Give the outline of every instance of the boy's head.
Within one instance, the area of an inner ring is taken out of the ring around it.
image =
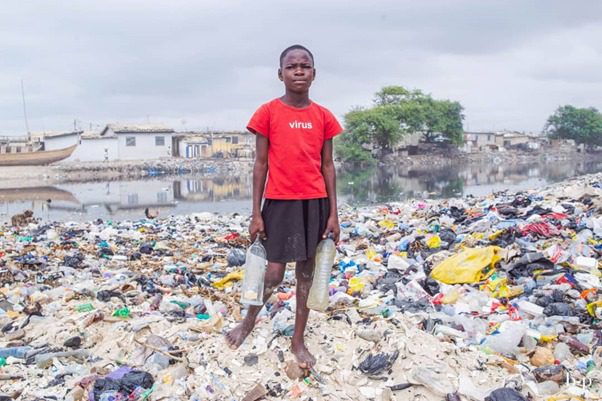
[[[278,77],[284,83],[287,90],[292,92],[299,93],[308,92],[310,86],[315,78],[314,58],[310,50],[303,46],[297,44],[288,47],[280,54],[280,67],[278,70]]]
[[[304,46],[297,44],[285,48],[280,55],[279,62],[280,60],[280,68],[282,68],[284,59],[290,51],[298,50],[306,52],[311,60],[313,66],[314,62],[314,57],[310,50],[308,49]]]

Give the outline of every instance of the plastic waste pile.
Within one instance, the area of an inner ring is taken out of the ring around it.
[[[296,304],[293,269],[287,269],[283,283],[276,289],[259,315],[256,328],[238,350],[229,350],[222,335],[243,317],[247,309],[240,299],[257,300],[261,284],[254,278],[245,280],[244,268],[249,247],[247,216],[204,213],[139,221],[34,222],[20,228],[4,225],[0,237],[0,399],[123,400],[377,400],[594,400],[602,398],[602,287],[599,261],[602,248],[602,175],[591,175],[538,190],[445,200],[420,200],[359,208],[343,207],[340,212],[342,234],[331,276],[320,275],[318,282],[328,281],[328,297],[321,291],[311,314],[306,335],[307,345],[319,360],[313,369],[301,369],[289,351]]]

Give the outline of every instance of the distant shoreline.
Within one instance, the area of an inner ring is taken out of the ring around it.
[[[63,162],[47,166],[22,166],[0,167],[0,187],[4,188],[43,185],[51,185],[60,183],[144,179],[165,176],[195,177],[201,176],[252,174],[253,159],[187,159],[171,158],[150,161],[72,162]],[[452,155],[438,154],[422,154],[418,155],[390,157],[379,163],[381,165],[397,165],[423,167],[427,166],[440,167],[452,165],[478,164],[483,163],[506,164],[550,163],[558,160],[602,161],[602,153],[579,153],[574,152],[558,152],[536,153],[508,152],[460,153]],[[346,167],[338,162],[338,167]]]

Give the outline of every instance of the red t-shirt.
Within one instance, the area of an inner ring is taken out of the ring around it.
[[[287,200],[306,199],[314,199],[327,197],[325,182],[321,170],[321,152],[325,140],[329,140],[344,131],[332,113],[324,107],[312,102],[306,108],[296,108],[286,104],[281,99],[275,99],[259,107],[248,123],[247,128],[250,132],[267,137],[269,141],[268,156],[268,174],[264,197],[268,199],[283,199]]]

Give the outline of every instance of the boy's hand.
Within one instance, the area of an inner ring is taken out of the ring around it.
[[[249,227],[249,231],[251,239],[251,242],[254,242],[258,234],[261,240],[267,239],[265,232],[264,223],[263,219],[260,214],[255,216],[253,216]]]
[[[335,215],[328,218],[326,228],[322,236],[323,240],[327,238],[329,233],[333,233],[333,241],[337,244],[339,243],[340,233],[340,226],[338,218],[339,217]]]

